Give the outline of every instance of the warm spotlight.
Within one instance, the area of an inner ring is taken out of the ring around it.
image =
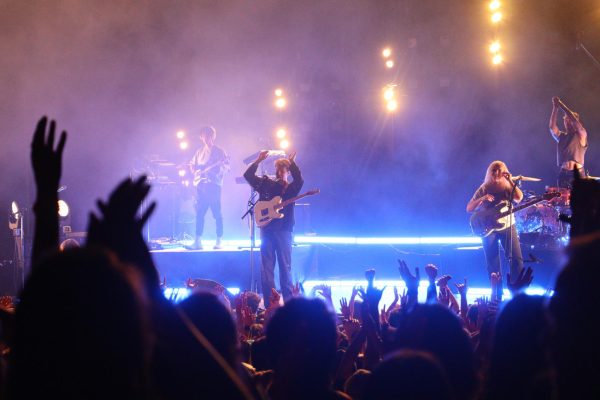
[[[283,139],[285,137],[287,133],[285,129],[283,128],[279,128],[276,132],[276,137],[279,139]]]
[[[63,218],[66,218],[69,214],[70,210],[68,205],[65,201],[61,199],[62,200],[58,200],[58,215]]]
[[[500,43],[497,39],[496,41],[492,42],[489,47],[489,51],[492,53],[498,53],[501,47]]]
[[[384,48],[382,52],[382,56],[385,58],[387,58],[391,56],[391,49],[389,48]]]
[[[181,150],[186,150],[189,146],[188,142],[184,141],[180,142],[179,146]]]
[[[498,54],[495,54],[492,59],[492,63],[495,65],[499,65],[500,64],[503,62],[503,59],[502,55]]]
[[[181,130],[177,131],[176,135],[178,139],[183,139],[185,136],[185,131]]]
[[[186,170],[184,169],[180,169],[178,172],[179,176],[182,177],[186,175]]]
[[[11,206],[11,210],[13,215],[18,219],[19,209],[18,205],[16,201],[12,201]]]
[[[393,68],[395,64],[393,60],[387,60],[385,64],[387,68],[391,69],[392,68]]]
[[[398,104],[397,100],[393,99],[392,99],[388,101],[386,107],[389,112],[393,112],[397,110],[398,106]]]
[[[284,139],[280,141],[280,148],[285,150],[285,149],[289,148],[290,143],[289,142],[287,139]]]
[[[385,88],[383,96],[386,101],[392,100],[394,97],[394,88],[389,86]]]
[[[285,98],[281,97],[279,97],[275,102],[275,107],[281,109],[285,108],[287,103],[286,102]]]
[[[283,94],[283,90],[280,88],[276,88],[274,92],[276,97],[281,97]]]
[[[503,17],[501,12],[496,12],[492,14],[491,19],[492,23],[498,23],[502,20],[502,16]]]
[[[499,0],[494,0],[489,3],[489,8],[491,11],[495,11],[499,9],[501,5],[501,4]]]

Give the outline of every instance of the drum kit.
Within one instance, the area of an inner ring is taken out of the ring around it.
[[[558,195],[550,200],[538,203],[522,210],[515,214],[516,223],[522,245],[528,245],[534,247],[556,248],[564,246],[568,240],[569,234],[568,224],[559,219],[560,214],[570,215],[570,188],[551,186],[546,186],[546,193],[554,193]],[[523,191],[524,197],[523,201],[528,201],[539,197],[534,191]],[[542,181],[538,178],[534,178],[524,177],[523,181]],[[600,177],[595,177],[589,176],[588,179],[593,179],[600,180]]]

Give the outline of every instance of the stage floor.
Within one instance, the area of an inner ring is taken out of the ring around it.
[[[374,268],[377,272],[377,279],[386,280],[399,280],[397,260],[402,259],[412,268],[419,267],[424,277],[423,267],[430,262],[439,267],[439,275],[450,274],[456,283],[467,277],[470,286],[485,287],[489,286],[485,264],[485,258],[481,246],[439,245],[404,245],[315,244],[296,244],[292,251],[292,272],[294,281],[312,281],[317,280],[338,281],[363,280],[365,269]],[[251,282],[259,282],[260,260],[260,248],[255,248],[253,252],[247,247],[228,245],[224,249],[214,250],[210,244],[206,250],[187,250],[183,246],[174,245],[169,248],[151,251],[161,277],[165,278],[169,287],[183,287],[187,279],[208,279],[216,281],[227,287],[251,289]],[[534,286],[545,288],[553,288],[555,280],[565,262],[563,249],[541,249],[523,245],[523,254],[526,266],[531,266],[534,270]],[[503,266],[507,265],[506,260],[502,260]]]

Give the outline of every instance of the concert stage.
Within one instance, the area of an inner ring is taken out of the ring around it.
[[[450,244],[402,244],[313,243],[294,245],[292,253],[293,272],[293,281],[355,281],[364,279],[364,269],[373,268],[377,270],[377,280],[399,280],[397,259],[405,260],[411,268],[420,267],[421,277],[425,278],[423,266],[431,262],[439,267],[439,275],[450,274],[456,283],[466,277],[470,287],[488,287],[488,282],[483,251],[480,245]],[[151,251],[161,277],[166,277],[168,287],[182,287],[187,279],[208,279],[216,281],[227,287],[251,289],[251,253],[248,247],[227,246],[219,250],[190,250],[180,247]],[[538,248],[523,244],[523,252],[526,264],[534,269],[534,281],[532,285],[542,288],[552,288],[555,280],[564,262],[562,249]],[[254,279],[259,282],[260,260],[260,248],[254,250]]]

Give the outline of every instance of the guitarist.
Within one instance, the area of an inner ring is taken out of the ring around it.
[[[493,161],[487,169],[485,179],[482,185],[477,189],[472,198],[467,205],[466,211],[470,213],[486,208],[490,208],[497,205],[502,201],[512,201],[518,203],[523,199],[523,193],[515,184],[509,171],[505,163],[501,161]],[[511,277],[517,277],[520,272],[523,268],[523,260],[519,240],[515,226],[514,215],[505,217],[506,218],[512,218],[512,224],[507,228],[493,232],[489,235],[482,238],[483,247],[486,259],[488,275],[491,276],[492,273],[500,273],[500,265],[499,246],[498,241],[500,240],[506,256],[510,256],[510,273]],[[514,195],[511,200],[510,198],[514,187]]]
[[[292,202],[281,210],[284,215],[282,219],[274,219],[267,225],[261,228],[261,282],[263,296],[266,308],[268,307],[271,290],[275,288],[274,273],[276,258],[279,266],[280,286],[284,301],[292,296],[291,260],[292,240],[292,234],[294,223],[294,206]],[[257,159],[248,167],[243,177],[259,194],[259,200],[270,200],[276,196],[281,196],[284,201],[298,195],[304,183],[300,170],[295,162],[296,153],[292,152],[287,158],[280,158],[275,161],[276,177],[272,179],[265,175],[261,177],[256,175],[259,164],[269,156],[269,151],[261,151]],[[292,183],[287,182],[291,173]]]
[[[579,114],[570,110],[557,96],[552,98],[553,106],[549,124],[550,132],[553,138],[557,143],[557,162],[559,167],[558,182],[558,187],[570,188],[574,170],[578,170],[581,177],[586,177],[586,173],[584,169],[584,160],[585,154],[588,148],[587,132],[579,120]],[[557,123],[557,117],[559,108],[564,112],[563,122],[564,132],[559,129]]]
[[[229,170],[229,160],[225,151],[214,143],[216,138],[216,129],[210,126],[206,126],[201,128],[199,133],[202,145],[195,153],[190,163],[194,177],[194,183],[196,186],[196,237],[192,249],[202,249],[202,238],[204,226],[204,218],[209,208],[210,208],[216,223],[216,243],[214,247],[216,250],[222,248],[223,225],[223,220],[221,208],[221,194],[224,174]]]

